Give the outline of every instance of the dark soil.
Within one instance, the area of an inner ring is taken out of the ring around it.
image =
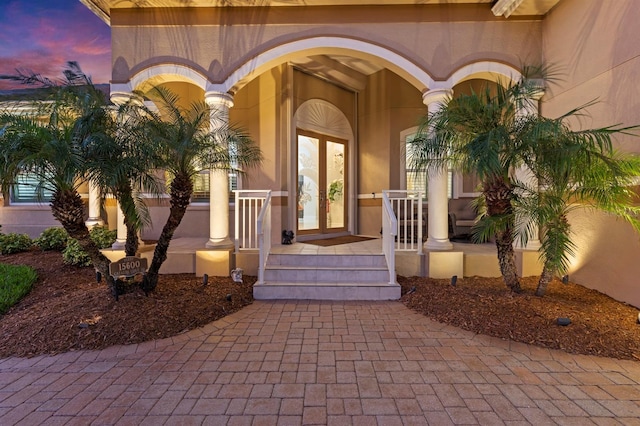
[[[118,302],[112,297],[104,281],[98,284],[94,269],[64,265],[60,252],[32,252],[0,256],[0,262],[11,264],[25,264],[36,268],[38,279],[31,292],[21,301],[0,318],[0,357],[51,354],[83,349],[100,349],[115,345],[136,343],[173,336],[207,324],[252,303],[252,287],[256,277],[243,276],[243,283],[235,283],[228,277],[209,277],[207,286],[203,286],[203,280],[192,274],[161,275],[157,288],[147,296],[136,286],[129,292],[119,296]]]
[[[161,275],[157,290],[147,296],[137,288],[114,301],[104,282],[98,284],[93,268],[82,268],[64,265],[60,253],[34,251],[0,257],[2,263],[30,265],[37,270],[39,277],[30,294],[0,318],[0,357],[51,354],[84,349],[100,349],[115,345],[135,343],[172,336],[204,325],[252,303],[252,286],[256,278],[245,276],[242,284],[233,282],[229,277],[209,277],[208,285],[204,287],[202,279],[190,274]],[[435,320],[478,333],[580,354],[590,354],[622,359],[640,359],[640,327],[637,323],[638,309],[576,284],[551,283],[545,297],[539,298],[533,295],[537,279],[531,276],[522,280],[523,294],[511,294],[500,279],[475,277],[459,279],[454,287],[449,280],[397,277],[403,289],[402,303]],[[556,320],[561,317],[571,319],[571,325],[559,326]]]
[[[536,297],[534,293],[537,285],[538,277],[526,277],[520,281],[524,292],[517,294],[508,291],[502,279],[475,277],[459,279],[454,287],[449,280],[439,280],[415,277],[409,278],[398,277],[403,290],[402,302],[410,308],[435,320],[477,333],[565,351],[569,353],[595,355],[623,359],[640,360],[640,328],[637,308],[617,301],[597,291],[572,283],[563,284],[561,280],[555,280],[550,284],[544,297]],[[558,325],[558,318],[567,318],[572,322],[567,326]]]

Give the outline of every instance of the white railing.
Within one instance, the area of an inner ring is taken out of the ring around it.
[[[391,206],[389,198],[385,190],[383,191],[382,212],[382,237],[383,250],[387,263],[389,274],[389,284],[396,284],[395,259],[395,241],[397,234],[397,219]]]
[[[259,247],[258,243],[259,235],[257,225],[259,215],[270,192],[265,190],[238,190],[233,192],[235,193],[235,251],[252,250],[257,250]]]
[[[235,252],[251,250],[259,250],[258,277],[258,284],[264,283],[264,270],[271,247],[271,190],[239,190],[235,191]]]
[[[396,218],[395,227],[394,249],[397,251],[415,251],[419,254],[422,254],[422,248],[423,234],[426,220],[423,214],[423,197],[424,195],[422,191],[386,190],[383,194]]]

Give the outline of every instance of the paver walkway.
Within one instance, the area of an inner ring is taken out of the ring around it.
[[[47,357],[0,360],[0,425],[25,424],[129,424],[296,425],[300,424],[369,425],[525,424],[640,425],[640,363],[587,356],[577,356],[481,336],[433,322],[395,302],[257,302],[235,314],[197,330],[173,338],[97,351],[82,351]]]

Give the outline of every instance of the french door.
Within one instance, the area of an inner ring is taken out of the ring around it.
[[[321,234],[345,231],[347,227],[347,169],[347,141],[324,135],[298,129],[297,134],[297,153],[298,157],[297,168],[297,235]]]

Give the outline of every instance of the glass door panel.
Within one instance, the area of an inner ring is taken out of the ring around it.
[[[319,180],[320,176],[320,166],[319,162],[320,158],[320,139],[309,136],[300,134],[298,137],[298,152],[297,207],[298,231],[308,231],[315,230],[319,231],[320,227],[320,184]]]
[[[342,231],[346,230],[347,218],[346,219],[347,204],[345,195],[347,186],[345,181],[346,171],[346,141],[330,139],[325,136],[299,130],[297,140],[298,163],[297,168],[297,221],[299,234],[317,234]]]
[[[344,175],[345,143],[326,141],[326,191],[327,195],[326,208],[326,229],[332,229],[345,228],[345,197],[344,199],[345,187]]]

